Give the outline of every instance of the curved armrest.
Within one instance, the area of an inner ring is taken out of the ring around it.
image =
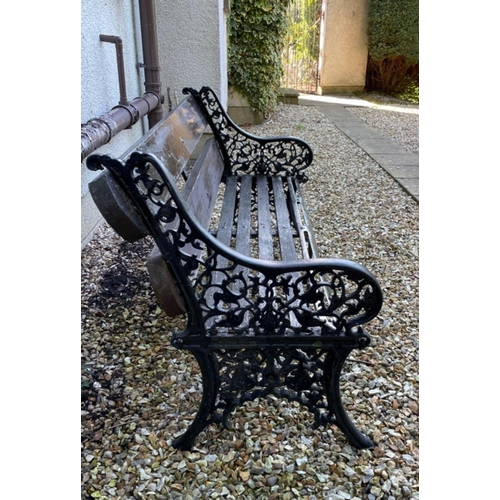
[[[200,91],[189,88],[183,89],[183,93],[192,95],[202,109],[218,143],[225,161],[226,175],[245,174],[284,175],[292,175],[302,182],[306,181],[307,177],[304,171],[313,161],[313,151],[306,142],[298,138],[292,137],[258,137],[243,130],[227,115],[214,91],[209,87],[203,87]]]
[[[279,334],[298,333],[347,334],[355,331],[354,327],[364,324],[376,317],[382,307],[383,297],[381,288],[375,277],[364,267],[351,261],[331,258],[322,258],[289,262],[266,261],[245,256],[222,244],[206,232],[206,244],[214,253],[224,257],[222,265],[214,261],[201,264],[195,285],[200,284],[205,288],[199,299],[206,316],[217,317],[216,326],[237,328],[240,323],[249,322],[259,333],[274,332]],[[218,272],[219,278],[213,279]]]

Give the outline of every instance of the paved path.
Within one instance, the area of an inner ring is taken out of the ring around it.
[[[319,96],[299,95],[299,105],[315,105],[340,130],[361,148],[375,161],[383,168],[418,202],[419,198],[419,155],[408,151],[395,141],[385,136],[362,121],[348,110],[349,106],[369,105],[366,101],[360,99],[340,96]]]

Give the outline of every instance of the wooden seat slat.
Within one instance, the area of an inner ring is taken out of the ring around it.
[[[279,237],[279,242],[281,253],[281,260],[288,261],[297,260],[297,256],[289,213],[288,206],[283,184],[283,178],[275,176],[272,179],[273,192],[276,211],[277,225]]]
[[[238,199],[238,211],[236,223],[236,242],[235,247],[237,251],[245,255],[250,256],[251,217],[252,205],[252,184],[253,179],[249,176],[245,176],[240,181],[240,189]]]
[[[261,175],[257,176],[257,195],[258,217],[258,236],[259,258],[265,260],[273,260],[274,255],[273,248],[272,225],[271,212],[269,198],[269,188],[268,177]]]

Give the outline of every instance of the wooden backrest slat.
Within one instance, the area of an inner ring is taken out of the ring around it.
[[[119,158],[125,161],[133,151],[155,155],[167,168],[174,178],[179,178],[207,127],[206,119],[191,95],[152,128]]]
[[[204,227],[208,228],[223,172],[224,164],[216,142],[213,138],[209,138],[205,143],[184,187],[183,194],[187,206]]]

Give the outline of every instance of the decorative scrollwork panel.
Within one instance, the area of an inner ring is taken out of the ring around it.
[[[284,349],[272,348],[268,349],[215,350],[210,352],[216,359],[219,371],[219,382],[218,399],[215,406],[214,421],[227,425],[230,413],[236,408],[249,401],[270,395],[298,402],[306,407],[314,416],[316,426],[333,420],[328,414],[329,407],[324,388],[323,372],[325,352],[314,349]]]
[[[300,139],[280,137],[267,138],[257,137],[247,133],[234,124],[224,111],[220,102],[211,88],[203,87],[199,92],[193,89],[184,89],[184,93],[192,94],[200,105],[206,109],[206,116],[213,131],[220,143],[227,163],[228,175],[253,175],[257,174],[270,175],[292,175],[302,182],[306,181],[307,177],[304,171],[312,162],[313,154],[309,145]]]

